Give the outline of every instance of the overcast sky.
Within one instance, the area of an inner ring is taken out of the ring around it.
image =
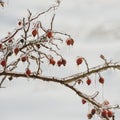
[[[77,55],[84,56],[88,61],[91,67],[92,66],[102,63],[99,57],[100,54],[104,54],[106,57],[108,59],[120,60],[120,12],[120,0],[61,0],[61,4],[57,12],[54,25],[55,30],[71,34],[71,35],[75,40],[75,45],[70,49],[65,47],[62,51],[63,55],[68,57],[66,58],[70,60],[68,64],[67,68],[54,69],[51,67],[47,68],[43,68],[45,75],[53,75],[57,77],[61,77],[70,75],[74,73],[78,73],[80,70],[74,64],[70,64],[71,62],[73,63]],[[6,81],[4,85],[8,88],[4,89],[0,89],[0,120],[62,120],[87,120],[86,114],[88,110],[87,105],[83,106],[81,104],[81,100],[78,96],[68,89],[63,86],[58,85],[51,83],[47,83],[35,80],[31,81],[23,79],[17,79],[11,82]],[[42,11],[55,4],[55,0],[5,0],[7,3],[4,8],[0,8],[0,39],[2,39],[8,32],[13,30],[17,24],[17,20],[23,17],[27,17],[27,9],[31,10],[32,14],[36,14]],[[120,85],[120,77],[119,72],[112,71],[104,72],[105,79],[109,81],[105,83],[104,90],[104,94],[106,99],[110,99],[110,102],[114,104],[119,103],[120,105],[120,97],[117,96],[120,90],[119,83]],[[116,119],[120,117],[120,111],[116,111]],[[88,92],[92,89],[88,88]]]

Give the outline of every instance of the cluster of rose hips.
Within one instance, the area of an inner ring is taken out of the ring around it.
[[[98,114],[100,117],[105,118],[110,118],[114,117],[114,112],[112,110],[108,109],[100,109],[102,110],[94,108],[93,109],[92,108],[88,114],[87,113],[87,118],[90,119],[92,119],[95,114]],[[109,101],[105,101],[102,103],[106,106],[109,105]],[[87,101],[84,99],[82,99],[82,104],[86,104]]]
[[[106,119],[114,117],[114,114],[111,110],[107,109],[103,109],[102,111],[101,109],[100,116],[102,118],[108,118]],[[93,119],[92,118],[96,113],[97,110],[93,108],[90,112],[90,113],[87,114],[87,118],[89,119]],[[98,114],[98,113],[97,112],[97,114]]]
[[[33,28],[31,33],[33,37],[36,37],[38,34],[38,27],[34,27],[36,28]],[[47,30],[46,33],[46,37],[50,39],[51,38],[53,38],[53,34],[52,30]],[[18,24],[18,26],[24,25],[23,24],[21,20],[20,19],[17,24]]]
[[[62,64],[64,67],[66,64],[66,60],[63,58],[62,58],[56,62],[53,58],[50,58],[49,60],[49,64],[53,65],[53,67],[56,63],[58,66],[59,68]]]
[[[53,67],[56,63],[60,68],[61,65],[65,66],[66,64],[66,60],[63,58],[62,58],[56,62],[52,56],[49,60],[49,64],[53,65]],[[76,64],[78,65],[82,64],[83,60],[83,58],[82,57],[78,57],[76,60]]]
[[[114,114],[111,110],[105,109],[104,108],[101,112],[101,116],[104,118],[111,118],[115,115]]]
[[[87,85],[90,85],[92,82],[93,81],[89,78],[88,77],[86,81]],[[102,77],[99,78],[99,83],[104,84],[104,78]]]
[[[86,82],[86,83],[88,86],[91,85],[92,81],[88,76]],[[99,82],[100,84],[104,84],[104,78],[103,77],[99,77],[98,83]],[[77,80],[76,83],[79,84],[82,82],[83,84],[83,80]]]
[[[53,38],[53,32],[50,30],[49,29],[46,33],[46,37],[50,39],[51,38]],[[38,35],[38,31],[37,28],[34,28],[32,31],[32,36],[35,37]]]
[[[49,59],[49,64],[53,65],[53,67],[56,63],[58,67],[63,66],[61,65],[66,66],[66,62],[67,63],[65,59],[63,58],[59,59],[61,60],[55,61],[53,57]],[[69,47],[70,46],[74,45],[74,40],[70,37],[66,39],[66,43]],[[46,33],[46,37],[50,39],[53,38],[53,31],[51,30],[47,30]],[[76,65],[78,65],[78,66],[82,64],[84,60],[84,58],[82,57],[78,57],[76,60]],[[38,28],[36,27],[33,29],[32,29],[31,33],[33,37],[36,37],[38,34]],[[17,55],[19,53],[20,49],[17,45],[13,50],[14,54]],[[4,68],[6,65],[7,61],[4,59],[0,61],[0,63]],[[22,63],[23,62],[27,61],[28,57],[26,56],[22,56],[21,59]],[[99,82],[103,84],[104,83],[104,79],[102,77],[101,79],[100,77]],[[89,85],[91,84],[91,79],[87,79],[86,83]],[[21,20],[18,21],[18,26],[22,26],[23,24]],[[29,75],[31,74],[31,72],[27,67],[27,69],[26,72],[27,70],[26,74]],[[0,44],[0,48],[1,50],[3,46],[1,42]],[[40,47],[38,45],[40,44],[36,44],[37,47]]]

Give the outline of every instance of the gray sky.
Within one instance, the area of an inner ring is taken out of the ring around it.
[[[54,25],[55,30],[71,34],[75,41],[75,45],[71,49],[63,47],[62,53],[65,53],[62,55],[66,56],[69,60],[68,66],[65,68],[55,69],[50,66],[48,69],[44,68],[44,75],[54,75],[58,77],[61,77],[69,75],[80,72],[81,68],[77,68],[75,65],[70,62],[74,63],[76,56],[84,56],[88,61],[91,66],[97,65],[103,62],[99,57],[100,54],[104,54],[108,60],[113,59],[120,60],[119,54],[120,52],[120,12],[120,0],[61,0],[61,4],[57,12]],[[39,119],[47,120],[78,120],[82,119],[87,120],[86,115],[88,109],[87,105],[81,105],[81,99],[75,94],[71,91],[67,89],[63,86],[50,83],[43,82],[35,80],[17,79],[11,82],[6,81],[4,85],[8,88],[4,89],[0,89],[0,120],[41,120]],[[27,16],[27,9],[31,10],[32,13],[35,14],[46,9],[54,4],[56,0],[36,0],[32,1],[28,0],[6,0],[7,4],[4,8],[0,8],[0,40],[6,35],[6,33],[13,30],[17,23],[17,20],[23,17]],[[119,82],[120,77],[119,72],[109,71],[102,74],[105,76],[106,82],[104,88],[104,94],[106,99],[110,99],[110,102],[114,104],[119,103],[120,105],[120,100],[117,94],[120,91]],[[86,89],[85,87],[79,89],[87,92],[93,90],[90,88]],[[120,118],[119,111],[117,111],[116,118]],[[99,89],[102,87],[98,85]],[[66,51],[66,53],[63,52]]]

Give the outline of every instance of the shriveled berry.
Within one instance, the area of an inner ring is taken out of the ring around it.
[[[9,39],[8,42],[8,43],[12,43],[13,41],[13,39]]]
[[[11,76],[8,78],[9,80],[10,81],[14,78]]]
[[[21,39],[20,42],[23,43],[24,43],[24,39]]]
[[[18,25],[21,26],[22,25],[22,21],[18,21]]]
[[[87,115],[88,119],[91,119],[92,118],[92,114],[90,113],[88,114]]]
[[[93,116],[96,112],[96,110],[94,109],[93,110],[92,108],[91,113]]]
[[[40,47],[40,44],[36,44],[36,46],[39,50]]]

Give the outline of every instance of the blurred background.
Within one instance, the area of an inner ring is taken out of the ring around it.
[[[64,32],[69,34],[73,37],[75,41],[75,45],[71,48],[63,46],[61,52],[69,61],[66,67],[62,67],[58,69],[57,67],[53,68],[52,66],[46,67],[43,66],[43,74],[49,76],[64,77],[80,72],[82,68],[78,68],[75,64],[75,60],[77,56],[81,56],[85,57],[91,67],[104,63],[100,58],[100,54],[102,54],[109,60],[119,61],[120,59],[120,4],[120,0],[61,0],[61,4],[58,10],[56,11],[56,15],[54,23],[54,29],[58,31]],[[0,120],[41,120],[39,119],[47,120],[74,120],[78,120],[82,119],[87,120],[86,114],[89,110],[88,104],[82,106],[81,99],[74,93],[68,89],[63,86],[52,83],[48,83],[40,81],[16,78],[16,79],[10,82],[8,81],[4,82],[5,89],[0,89]],[[16,26],[19,19],[28,15],[27,10],[28,9],[35,15],[38,13],[47,9],[55,4],[55,0],[36,0],[32,1],[28,0],[5,0],[5,8],[0,7],[0,39],[4,38],[8,32],[13,31]],[[120,75],[119,71],[110,70],[101,74],[105,77],[105,84],[103,89],[104,93],[104,98],[109,100],[111,104],[120,104],[120,97],[118,94],[120,90]],[[101,91],[102,86],[98,85],[95,88],[93,84],[93,86],[86,89],[86,86],[77,86],[82,90],[91,95],[93,92],[92,88],[98,89]],[[115,110],[116,119],[120,118],[120,110]],[[45,21],[48,21],[46,16]]]

